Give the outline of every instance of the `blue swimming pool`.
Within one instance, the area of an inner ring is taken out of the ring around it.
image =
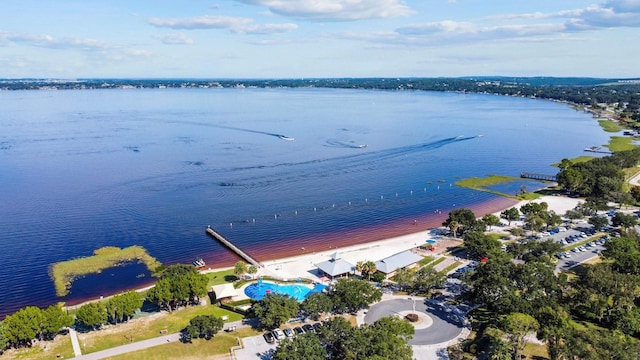
[[[255,300],[262,300],[266,294],[274,293],[288,295],[298,301],[302,301],[311,294],[317,292],[322,292],[326,287],[327,285],[317,284],[312,288],[307,287],[309,286],[294,284],[283,285],[266,282],[259,280],[259,281],[246,287],[244,291],[247,296]]]

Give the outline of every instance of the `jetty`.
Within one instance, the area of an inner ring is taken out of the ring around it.
[[[600,146],[591,146],[593,147],[588,147],[584,149],[585,152],[589,152],[605,154],[612,154],[612,152],[610,151],[602,150],[602,147]]]
[[[537,173],[521,172],[520,177],[522,178],[538,180],[547,181],[552,181],[556,182],[557,180],[557,176],[555,175],[541,174]]]
[[[264,266],[258,261],[239,248],[233,244],[228,240],[209,226],[208,225],[206,232],[215,239],[224,245],[229,249],[235,253],[250,264],[260,268]]]

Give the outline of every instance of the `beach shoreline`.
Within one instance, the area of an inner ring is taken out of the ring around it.
[[[419,218],[417,226],[407,220],[401,225],[391,226],[385,231],[376,232],[376,236],[384,237],[356,243],[348,243],[323,247],[299,249],[291,249],[290,254],[278,255],[268,258],[257,258],[264,265],[255,276],[270,276],[278,279],[287,280],[302,278],[317,282],[325,281],[317,271],[316,264],[329,259],[336,251],[341,258],[355,265],[359,261],[377,261],[401,252],[414,249],[426,244],[426,240],[437,238],[434,251],[428,251],[422,255],[439,257],[450,248],[462,243],[461,239],[444,236],[438,236],[438,232],[445,230],[441,223],[448,217],[448,212],[439,214],[429,214],[425,217]],[[499,216],[502,211],[512,207],[520,208],[524,204],[532,202],[547,202],[549,209],[561,215],[583,200],[561,196],[544,196],[534,200],[524,200],[520,201],[508,198],[498,198],[488,202],[477,204],[471,208],[478,219],[487,214],[494,214]],[[65,308],[76,308],[89,302],[110,298],[114,295],[92,299],[83,299],[79,301],[68,303]],[[234,267],[226,265],[213,267],[199,271],[203,273],[207,273],[227,270]],[[134,290],[141,292],[149,289],[155,285],[148,285],[143,288]]]
[[[462,240],[444,236],[436,236],[444,228],[440,221],[439,225],[405,234],[401,234],[367,242],[332,248],[301,254],[262,261],[264,268],[260,270],[259,275],[267,275],[285,279],[306,278],[316,281],[322,281],[322,275],[317,272],[316,264],[329,259],[334,253],[338,252],[341,258],[354,265],[359,261],[377,261],[398,253],[416,248],[426,244],[426,240],[437,238],[434,251],[424,255],[440,256],[450,248],[460,244]],[[502,198],[509,201],[502,201],[491,206],[485,206],[481,209],[472,209],[478,219],[487,214],[494,214],[499,216],[502,211],[512,207],[520,208],[522,205],[533,202],[546,202],[549,210],[562,215],[568,210],[572,209],[582,200],[561,196],[544,196],[534,200],[518,200]],[[506,221],[501,219],[502,224],[506,227]],[[444,217],[449,217],[447,213]]]

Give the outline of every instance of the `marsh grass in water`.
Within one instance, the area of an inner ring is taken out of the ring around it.
[[[104,270],[118,265],[136,260],[140,261],[145,264],[148,270],[153,274],[163,265],[156,259],[148,254],[145,248],[138,246],[132,246],[127,248],[109,247],[105,247],[95,250],[93,256],[77,258],[72,260],[55,263],[50,267],[50,275],[54,282],[57,296],[61,297],[68,294],[73,282],[77,277],[88,274],[99,273]]]

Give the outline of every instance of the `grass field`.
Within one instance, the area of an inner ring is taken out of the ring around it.
[[[599,125],[601,126],[604,131],[609,132],[619,132],[623,130],[623,129],[619,124],[619,123],[613,120],[605,119],[600,119],[602,120],[598,120]]]
[[[73,350],[69,334],[64,336],[58,335],[53,341],[41,342],[30,348],[13,349],[7,350],[4,354],[0,355],[0,360],[17,359],[41,360],[50,359],[69,359],[75,357]]]
[[[510,198],[516,198],[520,200],[532,200],[542,196],[536,193],[527,193],[516,196],[489,189],[487,187],[504,183],[518,181],[522,181],[523,179],[516,177],[500,175],[490,175],[483,178],[476,178],[478,177],[464,179],[456,182],[455,185],[458,186],[475,190],[482,191],[505,197]]]
[[[637,147],[631,142],[635,139],[629,137],[619,136],[612,136],[607,146],[611,152],[615,152],[631,150]]]
[[[212,315],[220,317],[226,315],[229,321],[236,321],[242,319],[242,315],[214,306],[206,305],[186,308],[170,313],[164,312],[133,320],[123,324],[109,326],[101,330],[78,334],[81,348],[83,353],[90,353],[122,345],[129,343],[148,339],[159,336],[162,331],[166,330],[167,333],[173,333],[178,332],[185,328],[191,319],[199,315]]]
[[[232,333],[220,332],[213,338],[209,340],[199,339],[195,340],[191,343],[170,343],[109,358],[114,360],[139,359],[155,360],[166,359],[227,359],[231,347],[238,345],[238,338],[253,336],[260,334],[260,333],[250,328],[242,328],[237,331]]]
[[[125,263],[137,260],[143,262],[152,273],[162,265],[159,261],[150,256],[144,248],[139,246],[132,246],[123,249],[116,247],[105,247],[95,250],[93,256],[79,258],[67,261],[55,263],[50,267],[50,275],[54,283],[56,291],[56,295],[61,297],[67,295],[74,279],[79,276],[89,274],[102,272],[100,271]]]

